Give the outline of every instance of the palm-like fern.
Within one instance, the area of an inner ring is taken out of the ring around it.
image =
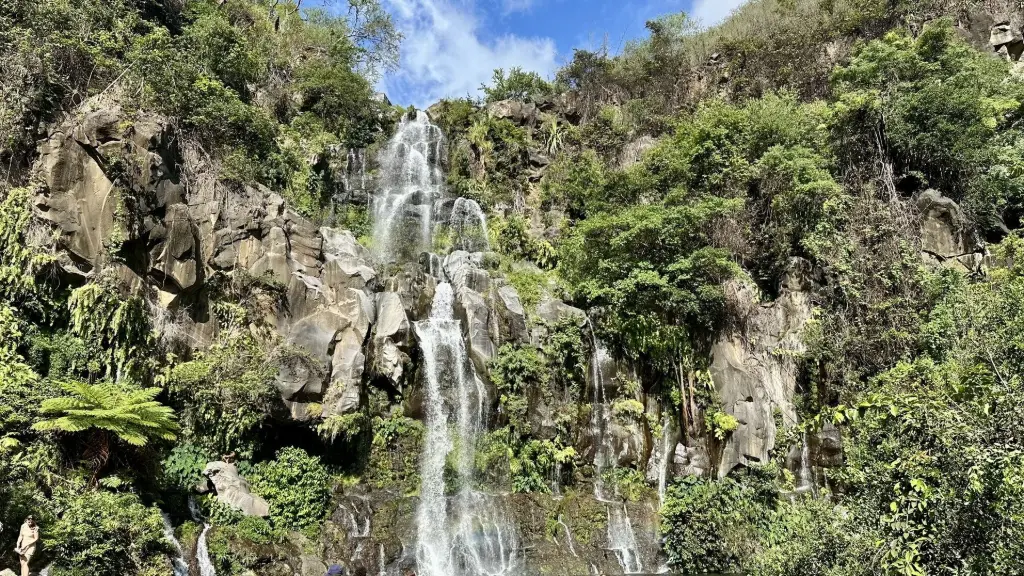
[[[111,432],[124,441],[134,446],[144,446],[152,439],[174,440],[177,427],[172,409],[154,400],[161,390],[154,388],[126,391],[114,384],[107,382],[93,385],[83,382],[66,382],[61,387],[71,395],[47,400],[42,403],[41,412],[47,415],[57,415],[57,417],[40,421],[34,425],[34,429],[40,431],[57,431],[73,433],[95,429]]]

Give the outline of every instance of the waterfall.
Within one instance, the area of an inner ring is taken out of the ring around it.
[[[476,376],[468,359],[460,325],[454,317],[454,295],[450,283],[441,283],[437,287],[429,319],[413,323],[423,353],[425,382],[426,430],[421,471],[420,503],[417,512],[417,574],[424,576],[494,576],[511,574],[518,564],[518,536],[489,497],[473,488],[475,444],[482,429],[486,398],[485,386]],[[454,451],[457,494],[450,500],[446,496],[445,465]],[[449,517],[449,508],[453,508],[454,516]]]
[[[796,486],[795,492],[799,494],[807,492],[813,492],[815,488],[814,472],[810,464],[810,449],[806,431],[802,438],[802,447],[801,451],[799,469],[796,475]]]
[[[614,465],[615,459],[611,457],[613,448],[610,443],[606,433],[610,412],[604,392],[604,380],[602,365],[609,357],[607,351],[597,338],[592,325],[587,319],[591,330],[593,352],[590,365],[590,373],[593,390],[593,409],[591,421],[591,432],[595,443],[594,462],[595,477],[594,494],[596,499],[606,504],[608,511],[607,535],[609,547],[614,553],[625,574],[639,573],[643,570],[634,531],[624,503],[607,498],[602,475],[610,465]]]
[[[476,201],[460,197],[452,205],[449,221],[449,227],[452,234],[454,248],[471,252],[486,251],[490,249],[486,218],[480,206]]]
[[[667,412],[663,419],[662,426],[662,445],[657,462],[658,469],[658,485],[659,505],[663,506],[667,489],[668,473],[674,451],[674,440],[671,428],[671,418]]]
[[[374,250],[381,262],[410,261],[422,251],[430,247],[433,205],[443,194],[444,177],[440,167],[444,140],[441,130],[431,123],[425,112],[417,112],[415,118],[403,118],[395,134],[379,156],[380,172],[380,186],[373,199],[373,234]]]
[[[207,534],[211,526],[203,521],[198,505],[190,495],[188,502],[191,515],[196,522],[203,522],[203,527],[197,543],[196,557],[200,572],[200,576],[216,576],[216,571],[209,556],[207,541]]]
[[[567,543],[570,552],[575,558],[579,558],[574,546],[573,542],[573,538],[570,531],[568,526],[564,522],[560,514],[557,521],[564,531]]]
[[[642,565],[639,555],[634,531],[624,504],[620,506],[609,506],[608,513],[608,527],[607,525],[609,547],[615,554],[625,574],[636,574],[642,572]]]
[[[164,528],[164,535],[174,546],[176,555],[172,559],[172,564],[173,576],[189,576],[189,570],[187,564],[184,560],[184,556],[182,547],[179,541],[175,536],[170,517],[166,512],[161,512]]]

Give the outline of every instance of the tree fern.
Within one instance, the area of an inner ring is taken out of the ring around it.
[[[65,382],[61,387],[70,395],[44,401],[41,406],[41,413],[55,417],[40,421],[33,426],[37,431],[55,431],[75,433],[96,429],[112,433],[122,440],[134,446],[144,446],[152,439],[174,440],[177,427],[173,410],[154,400],[160,392],[159,388],[128,390],[109,382],[92,385],[84,382]]]

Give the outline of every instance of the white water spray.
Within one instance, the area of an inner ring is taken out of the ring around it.
[[[441,130],[431,123],[425,112],[417,112],[415,119],[403,118],[396,133],[379,156],[380,170],[380,182],[379,189],[373,200],[374,227],[373,232],[374,250],[381,262],[412,261],[420,252],[430,247],[433,205],[443,194],[444,177],[440,167],[444,140]]]
[[[175,556],[172,557],[172,568],[174,576],[189,576],[189,569],[183,557],[184,556],[183,549],[179,541],[175,536],[170,517],[166,512],[161,512],[164,530],[164,535],[173,545],[175,549]]]
[[[497,576],[514,574],[518,564],[518,537],[491,498],[473,489],[475,444],[482,429],[486,395],[483,383],[477,378],[468,359],[460,325],[454,318],[454,295],[450,283],[442,283],[437,287],[429,320],[414,323],[423,354],[424,362],[426,405],[426,432],[421,472],[420,504],[417,513],[417,574],[424,576]],[[449,456],[455,449],[458,492],[450,501],[445,494],[444,470]]]

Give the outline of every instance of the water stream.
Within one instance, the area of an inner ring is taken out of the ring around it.
[[[380,186],[373,199],[373,222],[374,251],[381,262],[414,261],[420,252],[430,249],[434,202],[442,197],[444,186],[444,177],[440,165],[444,140],[441,130],[430,122],[428,117],[422,110],[413,118],[404,117],[396,133],[379,156],[380,170]]]
[[[216,576],[216,571],[209,556],[207,540],[207,534],[211,526],[207,523],[203,521],[198,505],[192,497],[189,497],[188,504],[191,515],[195,522],[203,522],[203,529],[198,539],[196,553],[196,558],[201,576]]]
[[[454,296],[450,283],[442,283],[437,288],[429,319],[413,323],[424,358],[426,409],[426,431],[421,473],[420,503],[417,513],[417,574],[424,576],[494,576],[515,574],[519,559],[517,534],[491,497],[474,489],[474,458],[476,441],[483,429],[486,392],[483,384],[475,374],[467,355],[460,324],[454,317]],[[446,494],[445,469],[450,459],[454,460],[456,495],[449,498]]]
[[[605,384],[602,366],[609,358],[608,352],[596,336],[591,323],[592,347],[593,351],[591,359],[590,373],[593,390],[593,410],[591,422],[591,434],[595,443],[594,464],[595,474],[594,495],[597,500],[605,503],[608,511],[607,535],[609,548],[614,552],[622,569],[625,574],[637,574],[643,570],[634,530],[625,505],[613,491],[612,495],[607,494],[603,479],[604,472],[615,465],[614,448],[606,434],[611,412],[604,391]]]
[[[166,512],[161,512],[164,528],[164,535],[173,545],[175,549],[175,554],[172,558],[172,568],[174,576],[189,576],[189,571],[188,566],[184,559],[183,549],[179,541],[175,536],[170,517]]]
[[[799,494],[815,491],[815,484],[814,471],[810,464],[810,449],[807,434],[803,433],[799,467],[796,476],[795,492]]]

